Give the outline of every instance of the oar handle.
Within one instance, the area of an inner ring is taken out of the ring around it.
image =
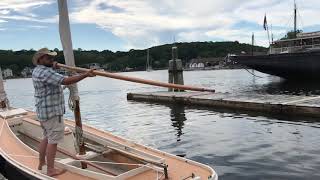
[[[215,90],[213,89],[201,88],[190,86],[182,85],[178,84],[166,83],[157,81],[142,79],[143,78],[130,77],[113,73],[102,71],[95,70],[94,69],[93,74],[100,76],[112,78],[122,80],[151,85],[163,87],[178,89],[183,90],[199,91],[203,92],[206,91],[211,92],[215,92]],[[87,72],[91,69],[77,67],[65,65],[65,64],[56,63],[55,66],[71,71],[82,72]]]

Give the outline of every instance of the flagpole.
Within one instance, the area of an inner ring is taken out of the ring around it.
[[[270,37],[268,25],[266,16],[266,12],[265,14],[263,28],[264,26],[264,28],[267,32],[268,40],[269,44],[269,48],[271,48],[271,47],[270,43],[271,45],[270,38]]]

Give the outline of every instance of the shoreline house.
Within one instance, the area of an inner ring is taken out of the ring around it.
[[[88,68],[93,69],[100,70],[102,68],[100,64],[98,63],[90,63],[89,65],[88,63]]]
[[[3,78],[8,78],[13,77],[13,73],[11,69],[9,68],[7,68],[2,71],[3,75]]]
[[[22,77],[27,78],[32,76],[32,73],[33,69],[29,67],[25,67],[21,72]]]
[[[223,60],[224,62],[224,58],[222,57],[212,57],[210,58],[196,58],[192,59],[187,63],[186,64],[186,69],[193,70],[197,70],[214,69],[219,69],[222,65]]]
[[[103,66],[99,63],[88,63],[90,64],[85,64],[81,66],[85,68],[94,69],[100,71],[104,71],[108,65],[104,66]]]

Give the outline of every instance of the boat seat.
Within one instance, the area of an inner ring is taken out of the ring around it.
[[[26,116],[23,120],[24,131],[22,133],[26,134],[30,136],[39,140],[41,140],[43,135],[42,134],[41,125],[40,127],[40,122],[34,119],[27,117]],[[70,153],[75,154],[77,153],[75,145],[75,138],[71,129],[67,127],[65,127],[64,132],[64,137],[63,141],[58,144],[58,145],[60,148],[68,150]],[[33,132],[31,135],[30,132]]]
[[[15,125],[20,125],[24,122],[23,121],[21,117],[17,117],[13,118],[7,119],[7,122],[10,127],[17,126]]]
[[[9,110],[3,109],[0,110],[0,117],[5,119],[13,117],[27,114],[27,111],[21,108],[13,108]]]

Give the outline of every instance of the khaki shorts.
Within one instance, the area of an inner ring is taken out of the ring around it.
[[[62,141],[64,137],[64,127],[65,127],[64,123],[63,116],[56,116],[46,121],[40,121],[41,126],[43,130],[43,136],[47,138],[49,144],[57,144],[57,143]]]

